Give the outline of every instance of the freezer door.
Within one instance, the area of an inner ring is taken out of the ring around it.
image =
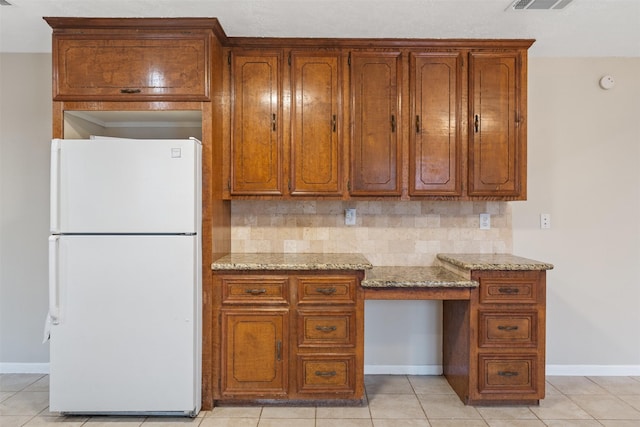
[[[51,151],[51,232],[56,233],[192,233],[198,231],[201,211],[201,145],[196,139],[178,140],[130,140],[118,139],[62,140],[52,140]]]
[[[51,241],[51,275],[50,297],[56,312],[50,334],[50,410],[56,412],[85,413],[170,412],[197,413],[200,407],[201,359],[201,290],[198,236],[56,236]]]

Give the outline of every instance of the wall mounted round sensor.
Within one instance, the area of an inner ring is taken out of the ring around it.
[[[613,88],[615,84],[613,77],[609,75],[605,75],[600,79],[599,84],[601,88],[607,90]]]

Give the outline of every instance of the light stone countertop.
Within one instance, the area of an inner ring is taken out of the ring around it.
[[[324,253],[309,254],[287,253],[233,253],[224,256],[213,262],[211,267],[213,271],[222,270],[267,270],[271,271],[284,270],[367,270],[372,268],[371,264],[363,255],[355,253]]]
[[[373,267],[373,269],[366,272],[365,279],[361,282],[361,286],[367,288],[387,288],[396,287],[400,288],[419,287],[426,288],[424,287],[474,288],[479,285],[477,281],[470,280],[449,271],[442,267],[428,267],[408,266],[400,267]]]
[[[451,264],[456,267],[466,270],[474,270],[495,271],[499,270],[506,271],[521,271],[544,270],[550,270],[555,267],[551,264],[537,261],[508,254],[438,254],[437,257],[440,261]]]

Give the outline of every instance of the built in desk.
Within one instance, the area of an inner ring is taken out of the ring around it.
[[[367,271],[361,285],[364,290],[364,298],[370,300],[443,300],[443,373],[464,404],[536,404],[545,396],[545,352],[546,270],[552,269],[553,265],[507,254],[438,254],[438,265],[431,267],[375,267]]]

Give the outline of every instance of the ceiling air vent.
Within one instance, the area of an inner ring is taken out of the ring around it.
[[[569,5],[573,0],[516,0],[511,4],[511,9],[516,10],[541,10],[558,9],[562,9]]]

